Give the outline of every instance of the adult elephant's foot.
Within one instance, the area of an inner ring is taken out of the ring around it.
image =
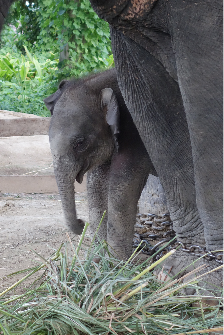
[[[183,277],[182,283],[186,283],[192,281],[193,279],[194,283],[188,285],[183,289],[182,293],[189,295],[197,294],[206,295],[212,295],[217,297],[222,295],[223,277],[223,269],[222,265],[214,260],[209,261],[204,258],[200,258],[192,254],[177,250],[177,251],[163,262],[159,267],[154,270],[155,275],[159,281],[166,281],[171,279],[175,279]]]
[[[223,294],[223,265],[213,260],[214,261],[209,261],[204,258],[202,260],[203,264],[206,268],[201,272],[206,274],[200,278],[199,280],[198,286],[203,289],[198,291],[203,295],[206,295],[206,292],[211,295],[212,294],[217,297],[221,297]]]

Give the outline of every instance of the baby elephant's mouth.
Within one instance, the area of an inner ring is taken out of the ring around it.
[[[82,167],[80,171],[79,172],[76,177],[76,180],[80,185],[83,181],[84,175],[89,169],[89,163],[86,163],[86,165]]]
[[[76,181],[80,184],[81,184],[83,180],[84,174],[81,170],[77,175],[76,177]]]

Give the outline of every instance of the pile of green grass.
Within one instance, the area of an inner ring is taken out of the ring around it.
[[[61,247],[49,260],[44,260],[41,265],[29,271],[25,277],[0,294],[0,334],[9,335],[15,334],[20,335],[73,335],[90,334],[88,335],[131,334],[139,335],[144,334],[200,334],[209,333],[209,329],[218,330],[222,329],[221,298],[218,306],[202,308],[202,297],[182,296],[180,290],[187,286],[197,287],[197,279],[193,281],[171,280],[165,283],[160,283],[154,278],[152,271],[161,261],[150,263],[150,259],[139,265],[130,262],[136,256],[135,252],[126,264],[113,257],[104,257],[102,251],[106,243],[94,246],[94,242],[85,252],[87,256],[82,260],[79,256],[81,248],[85,248],[83,241],[88,223],[85,228],[77,248],[72,245],[75,254],[70,261],[67,252],[63,253]],[[26,292],[20,295],[9,295],[12,291],[27,279],[40,271],[39,280],[35,280]],[[95,256],[101,256],[99,264],[93,261]],[[173,250],[162,258],[169,257]]]

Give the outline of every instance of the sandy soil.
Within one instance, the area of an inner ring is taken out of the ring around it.
[[[68,240],[67,234],[68,230],[65,226],[59,195],[55,194],[1,194],[0,197],[0,285],[0,292],[14,283],[17,279],[22,277],[24,274],[11,277],[6,276],[12,273],[38,264],[42,261],[38,255],[47,258],[57,250],[63,242],[67,244]],[[88,222],[88,211],[86,197],[86,193],[76,194],[76,203],[78,216]],[[69,235],[74,245],[78,245],[79,237],[69,232]],[[85,240],[85,244],[89,243],[88,236]]]
[[[2,137],[0,139],[0,147],[1,151],[0,169],[1,175],[40,175],[53,174],[53,166],[52,159],[50,151],[49,140],[47,135],[36,135],[34,136],[24,136]]]

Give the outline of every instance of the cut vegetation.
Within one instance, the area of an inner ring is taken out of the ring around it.
[[[84,260],[79,257],[80,250],[85,248],[82,243],[88,223],[77,247],[73,246],[68,235],[68,244],[63,253],[61,248],[48,260],[42,259],[42,264],[32,269],[28,269],[25,277],[0,294],[0,333],[5,335],[20,334],[44,335],[49,334],[55,335],[86,334],[120,334],[201,334],[218,331],[222,331],[223,320],[221,311],[222,303],[221,298],[216,306],[203,306],[202,296],[183,296],[180,290],[187,286],[195,287],[200,278],[183,282],[183,278],[178,280],[172,279],[168,282],[159,283],[155,278],[151,270],[155,268],[161,260],[151,264],[149,259],[140,265],[130,263],[137,255],[133,254],[131,259],[125,263],[118,260],[111,255],[110,258],[103,256],[102,250],[105,244],[99,245],[92,244],[85,252],[86,256]],[[40,275],[22,295],[12,295],[12,291],[27,279],[39,271]],[[68,259],[66,248],[72,247],[74,254],[73,259]],[[96,255],[101,257],[99,264],[93,261]],[[176,251],[172,251],[164,257]]]

